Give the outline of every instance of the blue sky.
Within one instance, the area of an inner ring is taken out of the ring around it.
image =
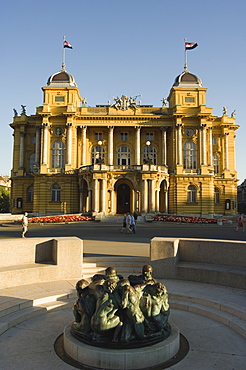
[[[207,106],[212,107],[214,115],[221,116],[223,106],[228,107],[228,115],[236,108],[236,118],[239,125],[236,141],[238,179],[240,184],[246,177],[246,168],[244,161],[246,126],[244,122],[246,50],[244,46],[246,38],[246,1],[196,0],[126,0],[122,1],[108,0],[46,0],[40,1],[34,0],[12,1],[2,3],[0,18],[1,42],[1,75],[0,104],[1,108],[0,121],[0,175],[9,175],[12,165],[12,130],[9,126],[13,118],[13,107],[20,113],[20,105],[26,105],[27,115],[34,114],[37,106],[42,105],[43,97],[41,87],[46,85],[48,77],[61,69],[63,35],[73,46],[73,50],[66,50],[66,70],[74,76],[82,97],[86,97],[89,105],[104,104],[114,96],[123,95],[134,96],[140,94],[142,103],[160,106],[162,97],[167,97],[176,76],[184,70],[184,38],[191,42],[198,42],[199,47],[188,52],[188,66],[190,71],[201,78],[204,87],[208,88],[207,97]]]

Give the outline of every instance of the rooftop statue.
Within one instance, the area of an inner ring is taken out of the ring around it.
[[[78,298],[74,305],[73,310],[75,320],[72,326],[72,334],[81,341],[94,346],[117,348],[135,348],[150,345],[166,339],[170,334],[170,327],[168,323],[169,312],[168,293],[165,285],[157,282],[152,276],[152,267],[144,264],[141,275],[130,275],[127,280],[117,273],[115,268],[109,267],[105,270],[105,274],[97,274],[92,277],[90,282],[83,279],[77,282],[76,287]]]
[[[128,98],[126,95],[122,95],[121,97],[117,96],[115,99],[113,96],[113,100],[116,101],[110,106],[115,108],[118,110],[127,110],[128,108],[132,108],[136,109],[137,107],[137,102],[136,104],[137,97],[142,96],[140,95],[136,95],[138,96]]]

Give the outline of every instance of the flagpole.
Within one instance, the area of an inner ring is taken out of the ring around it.
[[[66,36],[63,36],[63,47],[62,62],[62,70],[65,70],[66,65],[65,64],[65,52],[64,41],[66,40]]]
[[[184,53],[184,69],[185,71],[188,70],[187,57],[187,55],[186,44],[185,44],[187,40],[187,38],[184,38],[184,48],[185,46]]]

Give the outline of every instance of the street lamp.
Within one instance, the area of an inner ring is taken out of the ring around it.
[[[151,142],[150,141],[146,141],[147,151],[147,159],[145,159],[145,163],[148,164],[152,164],[152,160],[149,155],[149,149]]]
[[[104,159],[101,154],[102,154],[102,142],[100,139],[98,142],[99,149],[100,147],[98,158],[96,159],[96,163],[98,164],[102,164],[104,163]]]

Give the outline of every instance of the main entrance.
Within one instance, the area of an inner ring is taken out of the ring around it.
[[[130,212],[130,188],[127,184],[123,183],[124,184],[120,184],[117,188],[117,214],[123,214],[129,212]]]

